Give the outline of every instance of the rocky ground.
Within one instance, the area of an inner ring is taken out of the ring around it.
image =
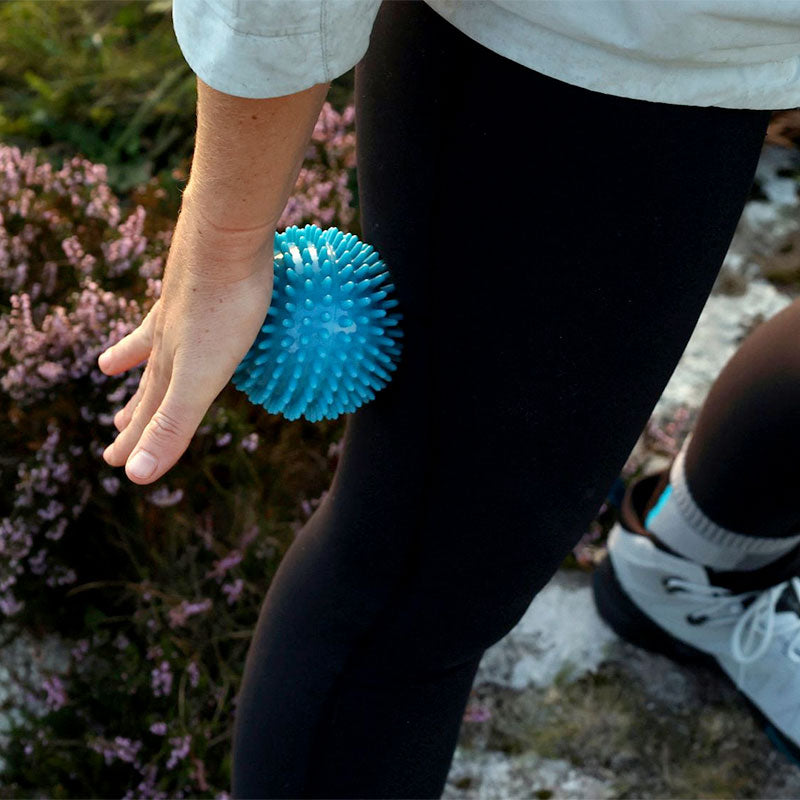
[[[515,629],[487,651],[476,677],[444,797],[506,800],[523,798],[800,798],[800,768],[774,746],[732,686],[707,669],[680,667],[664,657],[644,652],[620,640],[598,617],[592,598],[590,571],[562,568],[537,596]],[[767,144],[757,169],[755,197],[746,206],[717,282],[678,367],[653,412],[652,427],[661,431],[681,413],[696,414],[720,370],[749,331],[800,296],[800,152]],[[626,465],[626,471],[654,471],[667,459],[643,432]]]

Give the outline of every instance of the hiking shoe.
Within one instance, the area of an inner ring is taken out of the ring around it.
[[[718,571],[681,556],[662,543],[643,525],[648,513],[669,483],[669,468],[633,480],[624,493],[617,522],[610,531],[607,544],[608,555],[593,572],[593,594],[599,614],[620,637],[636,645],[667,656],[680,663],[700,663],[720,672],[733,682],[763,724],[770,739],[784,754],[800,765],[800,574],[800,545],[770,564],[752,571]]]

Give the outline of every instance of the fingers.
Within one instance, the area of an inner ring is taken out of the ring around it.
[[[124,465],[146,426],[164,398],[170,378],[169,372],[165,373],[163,367],[158,365],[159,355],[155,350],[151,355],[146,368],[147,378],[146,385],[136,390],[141,395],[136,405],[132,408],[128,422],[109,446],[103,451],[103,458],[110,466],[120,466]]]
[[[194,386],[174,374],[167,381],[152,373],[139,403],[136,407],[128,424],[102,455],[111,466],[125,465],[126,473],[130,480],[139,484],[151,483],[169,470],[186,450],[212,400],[205,401]]]
[[[116,412],[113,422],[118,431],[122,431],[129,423],[136,408],[140,402],[146,388],[150,372],[149,361],[144,370],[140,379],[139,384],[135,392],[122,409]]]
[[[114,375],[138,365],[148,357],[152,348],[153,340],[153,335],[159,300],[157,300],[138,327],[115,344],[106,349],[98,358],[98,365],[103,373],[109,375]]]

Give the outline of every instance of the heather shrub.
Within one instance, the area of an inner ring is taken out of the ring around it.
[[[294,224],[300,225],[312,222],[324,228],[335,225],[360,237],[361,233],[359,220],[356,212],[357,204],[355,195],[357,191],[355,133],[355,108],[351,103],[339,114],[330,103],[326,102],[321,111],[306,152],[304,165],[300,171],[294,193],[289,199],[277,226],[280,231]]]
[[[296,531],[320,501],[335,469],[344,421],[289,422],[252,405],[230,384],[214,402],[185,454],[167,474],[150,486],[137,486],[101,459],[102,450],[114,437],[113,416],[135,390],[143,365],[120,376],[106,376],[96,367],[97,354],[135,327],[158,296],[174,219],[163,187],[154,179],[124,199],[109,188],[106,167],[75,155],[57,169],[38,152],[0,145],[0,534],[0,614],[7,634],[58,632],[69,646],[69,657],[37,678],[17,675],[18,692],[0,705],[19,720],[3,737],[4,770],[0,796],[207,797],[225,796],[234,701],[251,633],[270,579]],[[355,165],[352,107],[340,115],[326,103],[309,144],[308,159],[278,226],[313,224],[355,230],[348,179]]]

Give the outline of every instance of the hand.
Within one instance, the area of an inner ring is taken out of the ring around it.
[[[267,313],[272,297],[274,225],[257,232],[216,230],[195,213],[182,211],[177,221],[163,277],[161,295],[138,327],[99,356],[98,364],[104,373],[113,376],[148,360],[135,393],[113,419],[120,433],[102,455],[110,466],[124,466],[132,483],[150,484],[168,471],[186,450],[209,406],[230,380],[237,365],[254,342]]]

